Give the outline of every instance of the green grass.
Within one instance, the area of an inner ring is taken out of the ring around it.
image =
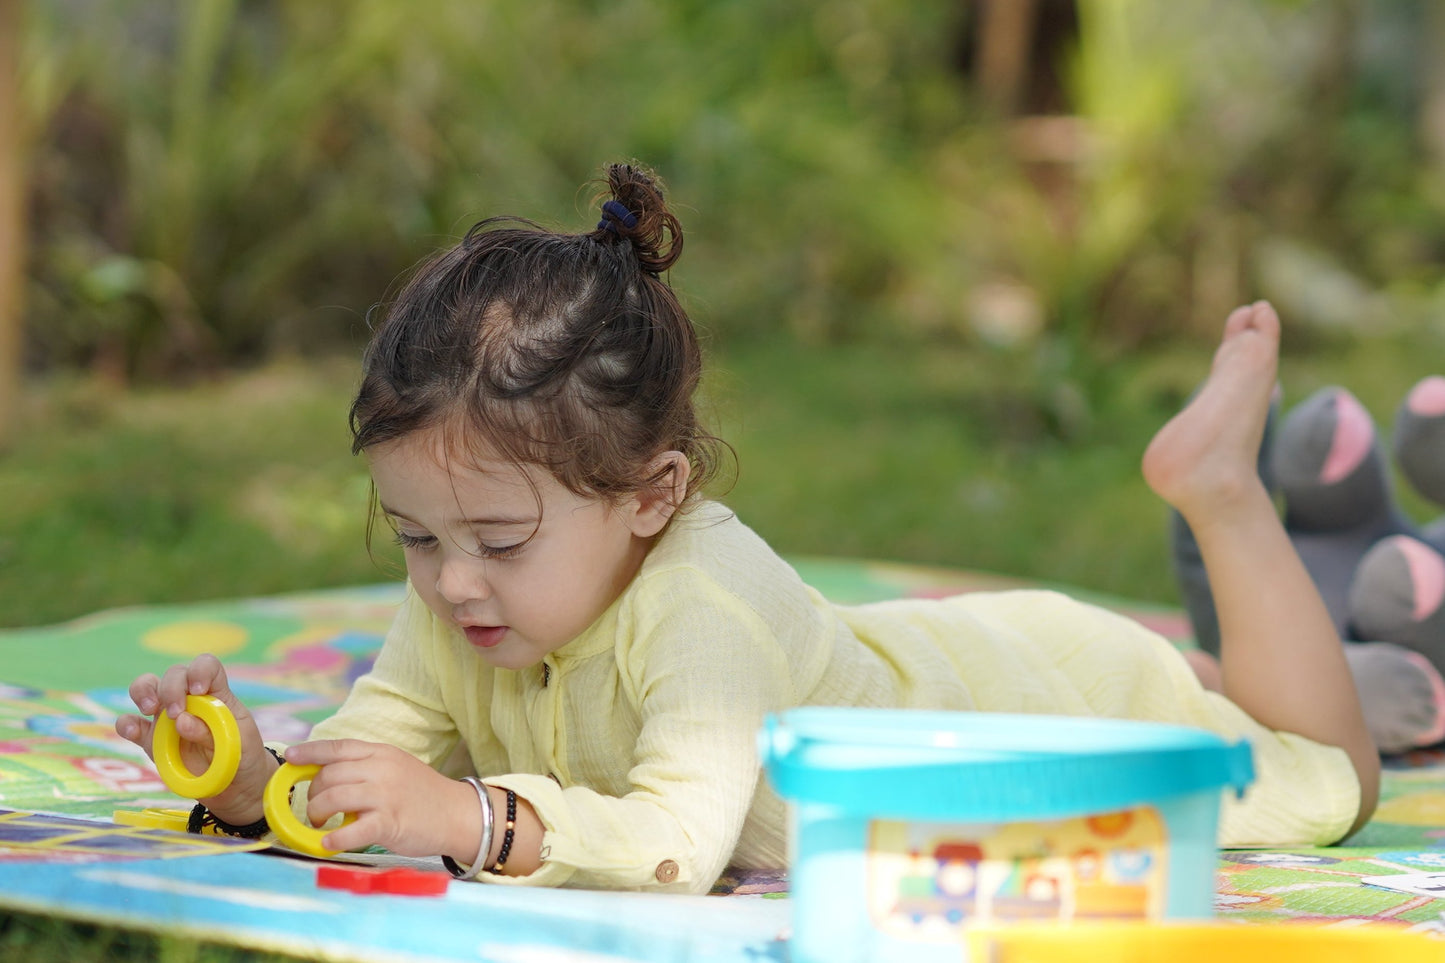
[[[1156,420],[1116,403],[1121,419],[1095,417],[1087,443],[1072,441],[1050,413],[1050,393],[1001,379],[999,361],[952,349],[919,352],[858,345],[821,354],[769,347],[731,356],[727,363],[747,390],[731,404],[741,468],[738,486],[728,501],[783,553],[860,556],[986,569],[1156,597],[1170,588],[1157,577],[1163,542],[1163,507],[1150,501],[1136,465]],[[1123,542],[1109,536],[1122,525],[1132,532]]]
[[[114,605],[224,597],[373,581],[384,577],[365,550],[363,531],[369,485],[362,460],[350,456],[345,418],[355,367],[350,363],[307,366],[283,364],[189,389],[157,388],[119,395],[94,382],[65,379],[33,386],[17,446],[0,464],[0,577],[9,588],[0,601],[0,625],[44,624]]]
[[[0,959],[28,963],[181,963],[293,963],[295,957],[210,943],[189,939],[7,911],[0,915]]]

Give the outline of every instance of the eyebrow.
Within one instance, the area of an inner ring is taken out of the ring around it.
[[[461,524],[472,526],[498,527],[530,525],[534,526],[538,524],[538,520],[534,517],[521,517],[500,516],[496,517],[469,518],[461,520]],[[387,516],[416,524],[421,524],[403,513],[390,508],[384,503],[379,503],[382,510]]]

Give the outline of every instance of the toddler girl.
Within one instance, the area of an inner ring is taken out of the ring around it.
[[[1148,484],[1189,520],[1208,566],[1223,633],[1223,694],[1205,690],[1171,644],[1130,620],[1048,591],[1022,591],[844,607],[828,603],[732,513],[701,496],[721,445],[699,426],[692,403],[701,361],[693,325],[662,276],[679,258],[683,232],[647,171],[614,165],[596,230],[563,235],[523,221],[489,220],[414,273],[374,334],[350,417],[355,450],[367,456],[381,512],[405,551],[409,590],[373,668],[307,742],[284,749],[288,762],[322,765],[303,804],[314,824],[351,812],[322,842],[337,851],[379,845],[402,855],[442,855],[455,874],[505,882],[705,892],[726,867],[778,867],[786,863],[785,806],[761,778],[754,740],[765,713],[801,705],[873,706],[1111,716],[1197,725],[1254,743],[1258,780],[1241,801],[1225,800],[1221,830],[1224,844],[1303,845],[1336,841],[1363,823],[1374,809],[1379,769],[1331,620],[1284,532],[1254,466],[1277,361],[1278,318],[1263,302],[1233,312],[1204,389],[1153,441],[1143,461]],[[213,656],[132,683],[138,714],[120,717],[116,731],[149,751],[154,714],[172,715],[193,770],[209,764],[209,731],[183,708],[185,694],[213,693],[233,708],[243,734],[242,764],[231,786],[203,803],[224,829],[262,833],[262,788],[278,764]]]

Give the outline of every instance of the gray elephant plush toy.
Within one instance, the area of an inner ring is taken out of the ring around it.
[[[1423,526],[1414,522],[1397,504],[1385,452],[1371,416],[1347,389],[1330,387],[1319,390],[1279,419],[1270,417],[1259,462],[1261,476],[1283,505],[1285,528],[1316,584],[1346,646],[1346,654],[1358,688],[1367,724],[1381,752],[1396,753],[1445,741],[1445,516]],[[1417,492],[1434,504],[1445,506],[1445,378],[1432,376],[1417,383],[1402,402],[1395,417],[1391,446],[1400,474]],[[1220,637],[1208,583],[1193,536],[1177,513],[1170,522],[1176,576],[1200,648],[1217,656]]]

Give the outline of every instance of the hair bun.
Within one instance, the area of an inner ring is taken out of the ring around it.
[[[630,241],[641,268],[653,274],[661,274],[675,264],[681,253],[683,238],[679,221],[667,208],[659,180],[653,173],[642,167],[630,164],[613,164],[607,168],[607,187],[611,196],[602,203],[602,216],[597,229]]]

